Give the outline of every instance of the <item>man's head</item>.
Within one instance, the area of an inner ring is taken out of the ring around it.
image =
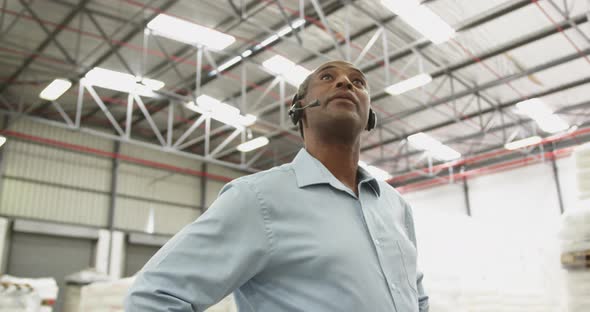
[[[316,135],[332,141],[357,141],[360,137],[360,133],[366,128],[369,115],[370,105],[369,90],[367,80],[363,73],[352,64],[342,61],[332,61],[323,64],[311,73],[300,85],[296,98],[300,101],[299,108],[318,100],[319,107],[309,107],[302,114],[300,125],[303,137],[310,135]]]

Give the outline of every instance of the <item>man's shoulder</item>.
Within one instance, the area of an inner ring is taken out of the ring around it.
[[[382,194],[397,196],[401,196],[398,190],[397,190],[391,185],[385,181],[379,180],[377,180],[377,182],[381,191]]]
[[[237,178],[227,184],[237,185],[242,184],[249,184],[258,187],[280,186],[285,184],[285,183],[295,179],[295,175],[291,164],[289,163],[268,169],[263,171],[248,175]]]
[[[397,201],[401,204],[407,208],[410,206],[406,201],[400,192],[391,185],[385,181],[378,181],[378,184],[381,191],[381,195],[386,197],[394,201],[394,202]]]

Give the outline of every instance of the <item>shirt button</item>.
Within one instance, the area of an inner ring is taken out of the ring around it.
[[[377,239],[374,240],[374,241],[376,245],[380,245],[380,241]]]
[[[397,291],[396,285],[392,283],[391,282],[390,286],[392,290],[393,291]]]

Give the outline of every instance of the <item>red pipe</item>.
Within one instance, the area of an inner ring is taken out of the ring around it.
[[[574,48],[581,57],[583,57],[590,65],[590,58],[586,55],[583,54],[581,50],[571,39],[564,31],[562,27],[554,20],[538,2],[538,0],[531,0],[540,10],[543,14],[556,28],[566,39]]]
[[[232,178],[203,172],[187,168],[184,168],[125,155],[119,154],[79,145],[8,130],[2,130],[0,133],[7,136],[18,138],[24,140],[62,148],[64,149],[111,158],[117,158],[128,162],[190,175],[201,177],[205,177],[224,182],[230,182]],[[541,157],[538,155],[530,156],[526,158],[493,165],[487,167],[470,170],[462,173],[457,173],[453,175],[453,180],[485,174],[488,174],[502,170],[512,169],[516,167],[538,162],[542,158],[559,158],[564,157],[570,154],[573,148],[569,147],[552,152],[547,152]],[[397,188],[401,192],[406,192],[426,188],[444,183],[448,183],[448,179],[438,177],[433,180],[424,181],[402,186]],[[590,128],[586,128],[570,134],[554,138],[547,138],[540,144],[557,141],[565,139],[590,132]],[[493,157],[495,155],[506,153],[507,152],[502,150],[495,152],[489,153],[463,160],[465,162],[473,162]]]
[[[502,149],[463,159],[455,162],[450,162],[438,165],[432,167],[432,171],[436,171],[445,169],[451,167],[462,166],[460,165],[475,163],[487,159],[515,152],[513,151]],[[575,137],[581,135],[590,133],[590,128],[583,128],[571,133],[569,133],[559,136],[548,137],[544,139],[539,143],[531,146],[543,145],[549,143],[555,142]],[[422,168],[406,174],[398,176],[388,180],[389,183],[398,182],[403,181],[418,176],[422,173],[427,174],[430,172],[430,168]]]
[[[8,130],[1,130],[0,134],[29,141],[62,148],[68,150],[110,158],[116,158],[127,162],[146,166],[154,168],[162,169],[189,175],[200,177],[206,177],[217,181],[228,182],[234,179],[232,178],[208,173],[186,168],[179,167],[167,164],[115,153],[75,144],[68,143],[60,141]]]
[[[173,56],[168,57],[161,52],[154,50],[148,49],[129,43],[113,39],[107,39],[113,44],[129,48],[141,52],[145,51],[151,55],[170,60],[174,62],[187,64],[192,66],[196,66],[196,62],[187,60],[187,58],[181,58]],[[58,29],[63,29],[67,31],[73,32],[102,41],[108,40],[103,38],[100,35],[85,31],[69,26],[61,26],[53,22],[40,19],[41,23],[45,25],[50,25]],[[29,53],[25,51],[20,51],[4,48],[0,48],[0,51],[4,51],[10,53],[30,56],[31,54],[37,58],[64,65],[71,65],[64,61],[53,58],[42,56],[38,54]],[[0,8],[0,12],[18,16],[18,12],[7,9]],[[227,76],[235,80],[239,80],[241,78],[227,72],[222,72],[221,75]],[[263,89],[261,86],[255,83],[248,83],[249,86],[255,89]],[[276,101],[280,97],[273,91],[268,92]],[[28,20],[35,21],[30,15],[21,14],[20,16]],[[210,70],[214,69],[209,65],[204,64],[203,68]]]
[[[513,160],[508,162],[492,165],[488,167],[479,168],[452,175],[452,178],[448,178],[437,177],[437,179],[423,181],[398,187],[395,188],[402,193],[406,193],[440,185],[450,183],[450,181],[456,181],[465,178],[474,177],[486,174],[490,174],[535,164],[544,159],[558,159],[566,157],[570,155],[572,151],[572,146],[551,152],[547,152],[543,154],[543,158],[538,155],[530,156],[526,158]]]

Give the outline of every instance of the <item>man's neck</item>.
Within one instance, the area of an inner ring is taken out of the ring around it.
[[[360,150],[360,141],[353,144],[329,143],[324,142],[319,145],[317,141],[312,144],[306,140],[306,149],[308,153],[317,159],[340,181],[351,189],[358,196],[357,183],[357,173]]]

